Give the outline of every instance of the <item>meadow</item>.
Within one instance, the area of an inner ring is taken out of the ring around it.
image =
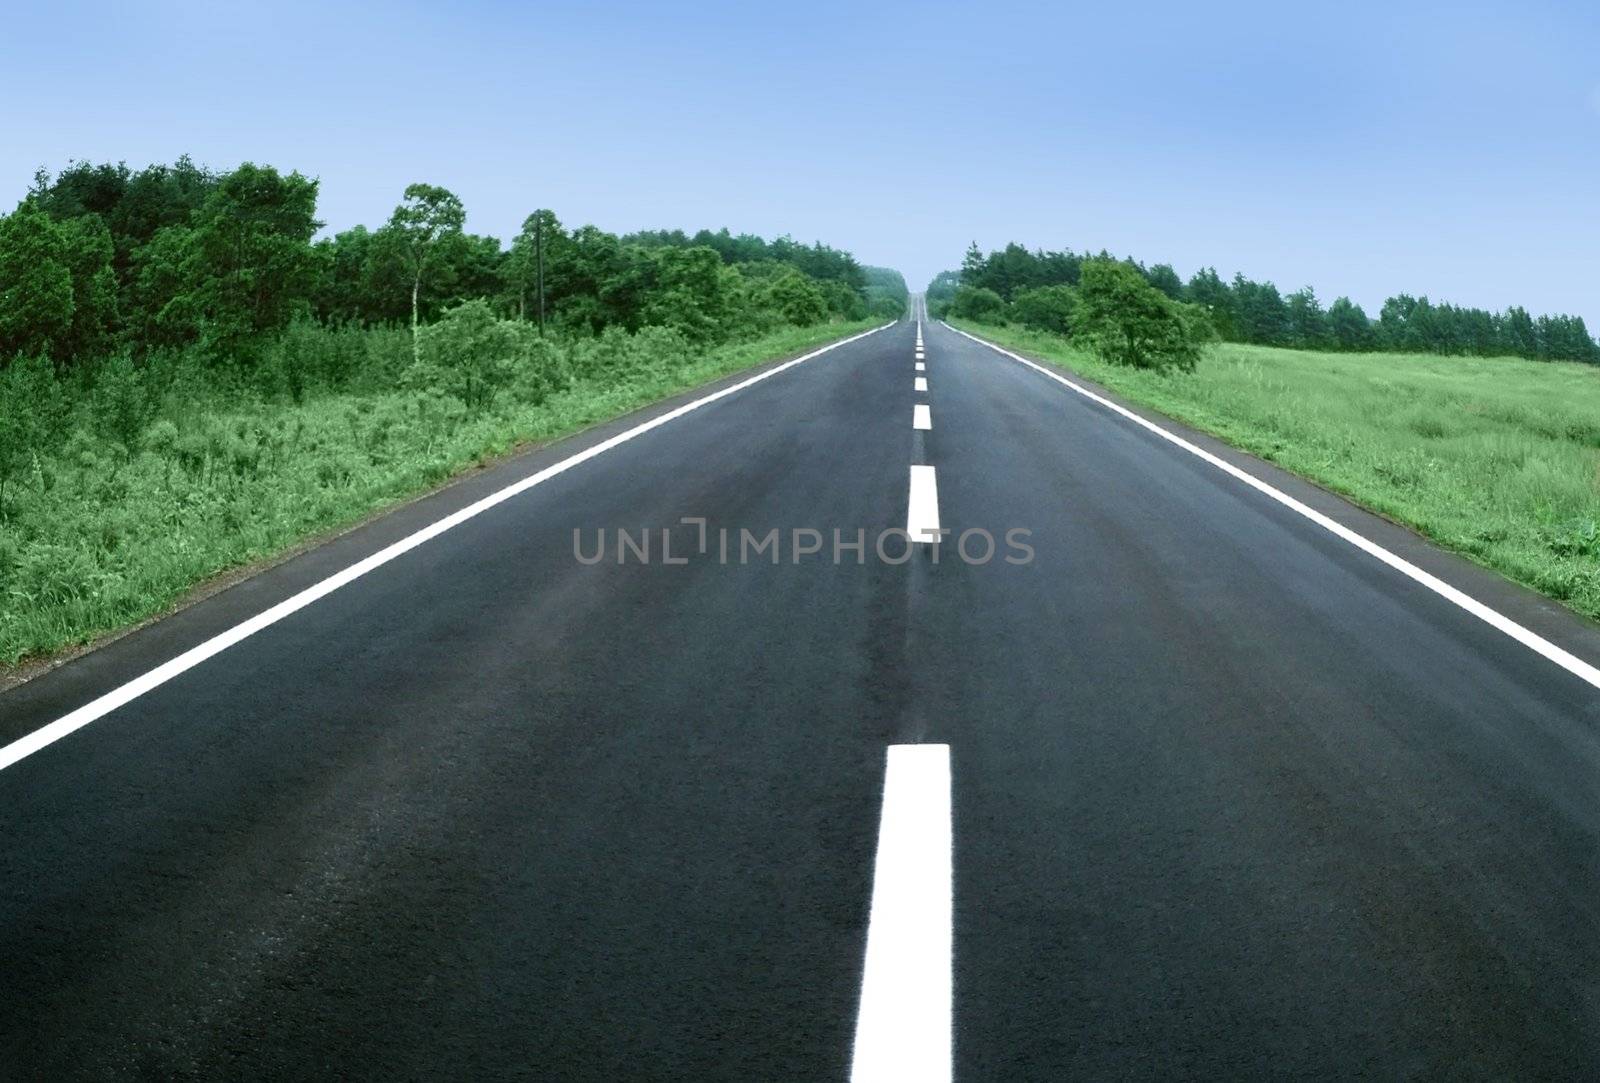
[[[295,393],[258,394],[259,372],[243,387],[201,364],[140,372],[146,405],[127,410],[127,389],[108,379],[77,396],[68,439],[44,455],[35,455],[0,504],[0,680],[7,665],[58,651],[165,612],[206,579],[271,558],[307,539],[354,523],[445,483],[450,477],[526,444],[546,442],[763,361],[799,352],[882,322],[870,319],[785,328],[736,343],[703,347],[664,327],[544,343],[498,394],[477,409],[435,387],[406,388],[411,339],[404,332],[303,330],[299,362],[282,349],[278,368],[294,373]],[[332,365],[358,372],[338,390],[300,392],[305,368]]]
[[[1339,353],[1233,344],[1211,345],[1194,373],[1164,372],[1108,364],[1056,334],[1008,326],[952,321],[997,343],[1072,370],[1122,396],[1212,434],[1352,499],[1592,618],[1600,618],[1600,366],[1579,363],[1393,353]]]

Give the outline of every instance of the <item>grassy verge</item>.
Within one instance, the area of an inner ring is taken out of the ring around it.
[[[1600,367],[1572,363],[1414,355],[1325,353],[1227,344],[1211,348],[1195,373],[1166,375],[1105,364],[1058,336],[1021,329],[966,323],[967,331],[1074,371],[1132,401],[1143,404],[1316,481],[1592,618],[1600,618]]]
[[[553,440],[684,390],[777,357],[800,352],[874,325],[872,321],[785,329],[757,340],[708,350],[656,349],[648,336],[610,341],[604,367],[533,403],[505,394],[486,410],[469,412],[458,400],[398,389],[328,392],[302,401],[263,401],[236,393],[171,395],[133,450],[78,432],[60,451],[37,462],[28,483],[11,491],[0,526],[0,679],[13,664],[87,642],[165,611],[193,588],[216,575],[273,557],[318,534],[337,529],[440,485],[454,475],[525,443]]]

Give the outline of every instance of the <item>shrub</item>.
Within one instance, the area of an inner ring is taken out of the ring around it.
[[[1013,321],[1027,327],[1063,335],[1070,334],[1072,317],[1077,307],[1077,297],[1072,287],[1062,284],[1023,290],[1016,293],[1010,306],[1009,315]]]
[[[32,464],[35,456],[45,454],[58,436],[63,415],[65,399],[57,382],[51,362],[41,356],[29,358],[19,357],[0,372],[0,513],[3,513],[7,486],[18,479]]]
[[[821,322],[828,317],[828,302],[821,290],[810,279],[793,269],[788,269],[773,277],[764,290],[764,305],[775,310],[784,322],[799,326],[807,326]]]
[[[96,425],[101,434],[128,449],[135,449],[143,429],[153,414],[151,397],[147,392],[142,374],[128,354],[124,352],[114,356],[102,365],[97,373],[90,405]]]
[[[947,311],[952,316],[980,321],[996,321],[1002,317],[1005,303],[998,293],[988,288],[961,286],[956,291]]]
[[[1085,262],[1077,292],[1078,302],[1072,320],[1072,331],[1107,362],[1143,368],[1193,370],[1205,343],[1211,338],[1210,325],[1200,311],[1172,300],[1148,283],[1134,267],[1112,260],[1093,260]]]
[[[498,319],[484,300],[473,300],[452,308],[437,323],[418,329],[418,359],[406,374],[405,383],[410,387],[436,390],[460,399],[472,412],[480,411],[491,403],[496,393],[511,382],[527,336],[534,333],[526,324]]]

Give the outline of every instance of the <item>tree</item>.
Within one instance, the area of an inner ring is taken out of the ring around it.
[[[721,338],[731,313],[736,282],[728,277],[720,256],[710,247],[660,248],[651,253],[655,274],[655,287],[644,299],[642,323],[676,328],[693,342],[711,342]]]
[[[1284,345],[1289,338],[1289,321],[1287,307],[1275,285],[1269,282],[1256,283],[1236,273],[1231,290],[1234,302],[1235,329],[1243,341],[1267,345]]]
[[[1063,335],[1070,333],[1073,315],[1077,306],[1076,292],[1072,287],[1065,285],[1051,285],[1020,291],[1014,296],[1009,309],[1010,318],[1023,326]]]
[[[1150,285],[1139,271],[1123,262],[1097,259],[1084,263],[1077,292],[1078,304],[1073,316],[1073,332],[1104,359],[1113,363],[1146,368],[1193,370],[1209,334],[1209,326],[1198,309],[1174,301]]]
[[[1206,267],[1196,272],[1191,278],[1186,288],[1187,300],[1208,312],[1211,323],[1223,339],[1234,340],[1238,337],[1235,299],[1227,283],[1222,280],[1214,268]]]
[[[981,321],[996,321],[1003,317],[1005,302],[996,291],[983,287],[974,287],[963,284],[957,288],[948,308],[949,314],[956,317]]]
[[[547,264],[551,262],[551,246],[564,237],[560,224],[553,213],[547,210],[538,210],[526,217],[517,236],[513,239],[510,252],[502,266],[502,275],[508,294],[515,297],[518,319],[526,319],[531,293],[539,324],[543,329],[545,314],[544,307]]]
[[[468,301],[446,312],[441,319],[419,332],[419,350],[411,371],[406,374],[406,383],[415,388],[440,391],[460,399],[470,410],[479,411],[491,403],[496,393],[512,381],[517,360],[524,351],[519,333],[533,333],[520,323],[497,319],[487,303],[480,299]]]
[[[924,300],[929,313],[935,319],[944,317],[960,285],[960,271],[943,271],[936,275],[925,289]]]
[[[9,366],[0,369],[0,516],[4,515],[7,486],[30,468],[35,455],[44,454],[59,428],[65,405],[51,362],[45,356],[17,357]]]
[[[66,219],[59,223],[64,245],[64,255],[72,283],[73,303],[72,319],[63,350],[64,356],[81,360],[96,356],[105,349],[117,322],[117,300],[118,286],[112,263],[114,248],[110,231],[98,215],[88,214],[79,217]]]
[[[296,313],[307,309],[318,283],[319,258],[309,241],[321,224],[314,218],[318,183],[295,172],[283,175],[271,167],[260,167],[247,162],[221,179],[192,218],[193,224],[184,234],[179,276],[185,296],[181,302],[184,315],[197,321],[196,334],[207,347],[220,353],[235,351],[244,342],[264,332],[282,330]]]
[[[1538,343],[1537,330],[1533,319],[1524,307],[1511,305],[1504,314],[1500,322],[1499,337],[1501,348],[1506,352],[1515,356],[1531,358],[1538,356]]]
[[[763,298],[767,307],[775,310],[784,322],[798,326],[808,326],[822,322],[828,315],[827,303],[822,292],[813,281],[793,268],[787,268],[767,282]]]
[[[1373,333],[1370,320],[1360,306],[1343,295],[1334,301],[1328,310],[1327,319],[1330,334],[1336,346],[1340,349],[1350,351],[1370,349],[1373,342]]]
[[[865,301],[869,314],[880,317],[897,319],[904,314],[908,303],[909,292],[903,276],[896,270],[871,266],[861,268],[866,278]]]
[[[465,216],[464,208],[459,198],[444,188],[415,182],[405,189],[403,201],[394,211],[386,228],[398,239],[411,276],[411,324],[415,357],[420,359],[420,346],[418,342],[419,296],[430,262],[442,240],[462,232]]]
[[[25,200],[14,213],[0,220],[0,359],[18,353],[45,356],[57,354],[70,339],[74,309],[72,274],[66,238],[62,229],[30,200]]]
[[[1291,344],[1301,348],[1315,348],[1327,345],[1331,338],[1328,318],[1311,287],[1307,286],[1290,295],[1287,301],[1288,340]]]
[[[1149,283],[1173,300],[1184,300],[1183,284],[1176,272],[1169,264],[1159,263],[1152,266],[1146,273]]]

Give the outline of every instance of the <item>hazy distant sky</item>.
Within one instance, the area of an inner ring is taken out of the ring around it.
[[[512,4],[68,3],[7,4],[0,39],[0,205],[20,199],[35,168],[83,158],[144,164],[184,154],[218,168],[253,159],[321,178],[320,214],[331,229],[382,222],[410,180],[445,184],[464,198],[472,230],[508,237],[532,208],[549,205],[569,226],[590,221],[609,230],[708,226],[829,242],[904,272],[914,289],[959,260],[968,242],[1109,250],[1191,271],[1205,264],[1376,306],[1401,289],[1464,303],[1576,312],[1600,330],[1600,3],[917,3]]]

